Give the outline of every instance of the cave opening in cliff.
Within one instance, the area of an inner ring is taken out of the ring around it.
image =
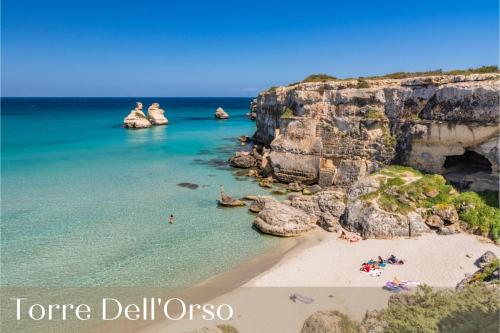
[[[465,180],[465,176],[477,173],[478,172],[484,172],[490,174],[492,171],[492,164],[486,157],[474,151],[466,150],[463,155],[457,155],[447,156],[444,163],[445,175],[450,182],[461,189],[467,189],[470,184]]]

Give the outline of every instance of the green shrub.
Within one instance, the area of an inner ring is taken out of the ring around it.
[[[370,119],[380,120],[385,118],[384,112],[380,110],[376,109],[369,109],[364,115],[365,118]]]
[[[357,88],[360,89],[368,88],[370,87],[369,83],[365,80],[363,79],[358,79]]]
[[[336,77],[325,74],[312,74],[314,75],[310,75],[303,80],[302,82],[304,83],[311,82],[321,82],[334,81],[338,79]]]
[[[500,234],[500,210],[498,207],[498,200],[494,197],[498,198],[498,194],[493,194],[490,192],[481,193],[471,192],[463,192],[457,197],[453,201],[461,219],[468,224],[468,226],[473,232],[480,231],[483,235],[491,237],[493,240],[498,241]]]
[[[474,74],[499,73],[498,66],[482,66],[477,68],[472,68],[461,70],[456,70],[444,71],[440,69],[426,71],[412,72],[396,72],[383,75],[366,77],[352,78],[345,78],[341,79],[336,77],[325,74],[316,74],[310,75],[303,80],[302,83],[313,82],[322,82],[344,80],[358,80],[356,88],[367,88],[371,85],[366,80],[393,79],[402,79],[416,77],[421,77],[441,75],[465,75]],[[294,83],[293,85],[298,83]]]
[[[483,332],[498,332],[499,300],[498,289],[486,287],[482,285],[476,285],[455,290],[444,290],[434,291],[428,286],[419,287],[415,293],[400,294],[391,298],[388,308],[379,311],[375,318],[387,324],[383,332],[392,333],[412,332],[419,333],[452,332],[456,333]]]
[[[281,115],[281,118],[289,118],[293,117],[294,113],[293,115],[293,110],[289,107],[285,107],[285,108]]]
[[[215,326],[218,328],[224,333],[239,333],[239,331],[234,327],[233,326],[224,324],[222,324]]]

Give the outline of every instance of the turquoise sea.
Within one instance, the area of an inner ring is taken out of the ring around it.
[[[252,216],[244,209],[220,209],[216,203],[221,183],[227,193],[236,197],[267,192],[246,178],[238,176],[223,163],[239,146],[237,136],[253,134],[256,124],[245,117],[250,98],[2,98],[1,123],[1,286],[69,287],[114,286],[189,286],[229,269],[249,258],[277,245],[277,239],[260,234],[251,228]],[[146,108],[153,102],[159,102],[170,122],[168,126],[137,130],[121,129],[122,120],[134,106],[136,101],[142,101]],[[212,115],[220,105],[232,116],[228,121],[216,121]],[[195,190],[177,186],[182,182],[199,184]],[[175,214],[175,223],[171,226],[167,222],[169,214]]]

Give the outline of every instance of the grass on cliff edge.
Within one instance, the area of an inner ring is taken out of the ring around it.
[[[443,176],[436,174],[424,174],[419,171],[409,167],[395,165],[391,165],[377,172],[373,176],[384,176],[378,179],[382,183],[378,190],[361,196],[361,200],[376,200],[380,208],[388,212],[405,214],[419,208],[426,208],[430,213],[432,206],[454,206],[458,213],[461,220],[465,222],[470,232],[489,237],[495,241],[499,241],[500,233],[500,214],[498,192],[473,192],[469,191],[460,193],[451,185],[447,183]]]
[[[388,308],[381,310],[375,315],[375,319],[385,324],[384,332],[390,333],[413,332],[425,333],[444,332],[464,333],[477,332],[498,332],[499,305],[499,298],[498,289],[481,285],[470,286],[456,290],[444,290],[434,291],[429,287],[425,286],[419,287],[415,293],[403,293],[391,297]]]
[[[464,75],[475,74],[498,73],[498,66],[482,66],[477,68],[472,68],[460,70],[460,69],[445,71],[441,69],[427,71],[413,72],[396,72],[383,75],[353,78],[348,78],[342,79],[326,74],[314,74],[310,75],[301,81],[290,84],[289,86],[300,83],[317,82],[323,82],[345,80],[349,80],[360,79],[361,81],[359,88],[367,88],[368,84],[365,80],[390,79],[402,79],[416,77],[421,77],[443,75]]]

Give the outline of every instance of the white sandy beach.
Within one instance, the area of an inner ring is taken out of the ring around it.
[[[358,320],[362,319],[366,311],[385,307],[391,293],[382,289],[385,282],[393,279],[396,275],[399,279],[416,281],[435,287],[454,287],[465,275],[477,271],[474,261],[488,249],[499,255],[498,245],[481,241],[478,237],[466,234],[443,236],[432,234],[413,239],[365,240],[358,243],[352,243],[339,239],[337,234],[318,231],[306,236],[314,241],[319,238],[320,242],[310,246],[299,246],[287,254],[275,265],[240,287],[229,293],[216,298],[211,303],[216,304],[229,303],[235,310],[235,316],[228,322],[217,321],[209,322],[200,320],[159,323],[149,327],[143,332],[184,332],[204,326],[212,326],[222,323],[234,325],[241,333],[266,332],[299,332],[305,319],[316,310],[336,309],[345,313]],[[404,265],[388,265],[380,277],[372,277],[359,270],[361,263],[378,256],[387,257],[392,254],[407,261]],[[313,304],[295,303],[288,298],[293,293],[297,293],[314,298]]]
[[[478,268],[474,264],[475,260],[486,251],[490,250],[499,255],[499,248],[495,244],[480,241],[478,237],[466,234],[458,234],[446,236],[439,236],[433,233],[412,239],[399,238],[390,240],[370,239],[356,243],[352,243],[339,239],[337,234],[330,234],[321,232],[322,241],[317,245],[289,255],[272,268],[249,282],[246,286],[273,286],[330,287],[373,287],[382,286],[385,281],[397,277],[401,280],[408,280],[417,281],[435,287],[453,287],[468,274],[475,272]],[[401,265],[387,265],[381,277],[371,277],[366,273],[359,270],[361,264],[371,259],[376,259],[379,255],[385,258],[392,254],[404,259],[407,264]]]

